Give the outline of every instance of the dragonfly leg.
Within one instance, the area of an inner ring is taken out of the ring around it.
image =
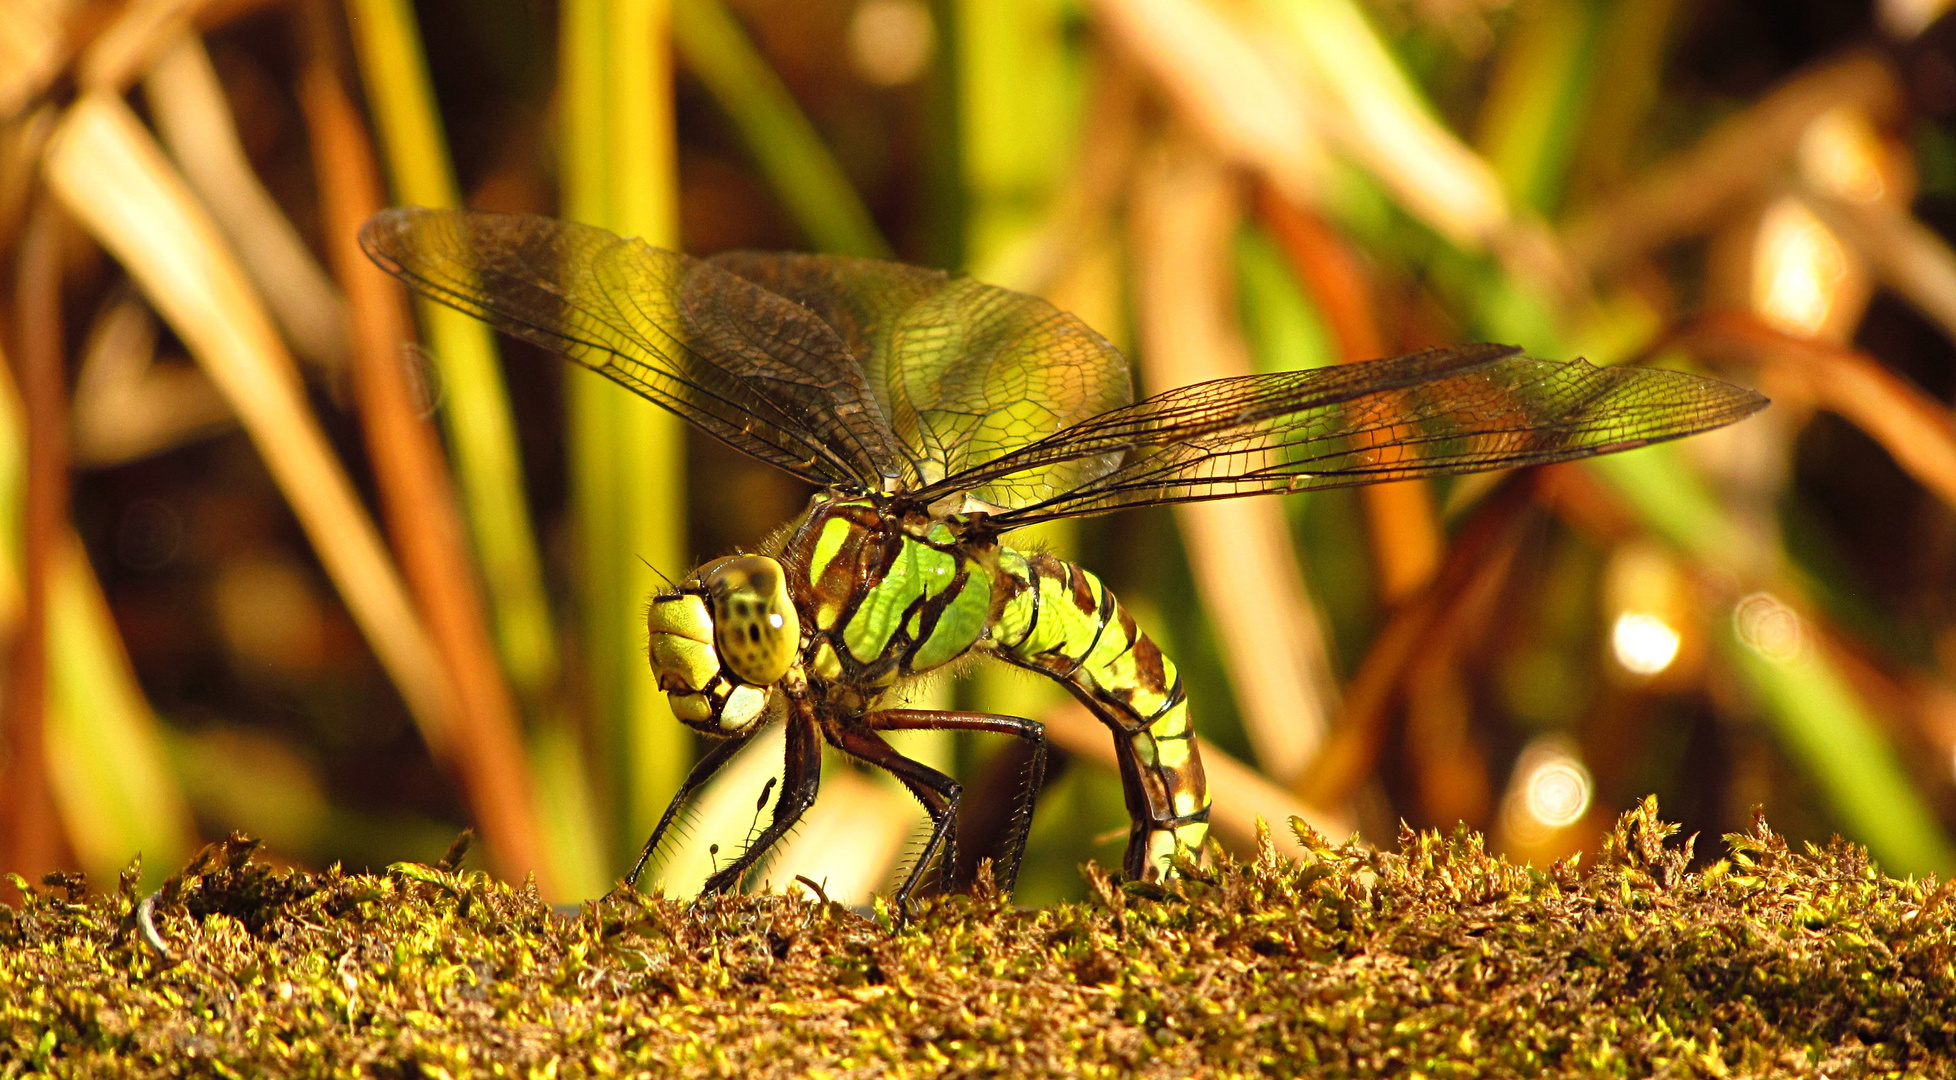
[[[666,832],[676,818],[679,811],[694,792],[703,785],[741,749],[751,740],[751,734],[720,741],[710,748],[694,766],[669,803],[624,880],[625,887],[635,889],[639,878]]]
[[[786,743],[784,779],[770,823],[731,862],[708,877],[701,889],[702,896],[736,889],[747,872],[790,830],[816,798],[821,773],[821,745],[813,703],[802,697],[790,697],[786,720]]]
[[[926,844],[893,897],[900,913],[906,920],[913,914],[910,898],[934,857],[942,850],[947,864],[954,856],[953,828],[962,791],[958,782],[936,770],[902,755],[871,729],[869,718],[863,723],[830,723],[825,728],[825,735],[837,748],[857,759],[889,772],[920,802],[932,821],[932,829]]]
[[[887,710],[870,714],[865,718],[869,726],[878,730],[961,730],[1010,735],[1025,741],[1031,750],[1031,759],[1022,793],[1019,797],[995,879],[1008,897],[1012,892],[1023,855],[1036,798],[1044,783],[1048,750],[1044,726],[1038,722],[1017,717],[982,713],[927,710]],[[950,873],[955,860],[955,837],[954,833],[949,840],[940,875],[948,887]]]

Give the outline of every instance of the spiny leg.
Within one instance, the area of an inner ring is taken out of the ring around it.
[[[813,705],[806,698],[791,698],[786,719],[785,767],[782,788],[770,823],[734,860],[708,877],[701,889],[701,896],[736,889],[744,876],[794,825],[815,799],[819,788],[821,768],[821,743]]]
[[[935,855],[942,849],[948,862],[953,856],[949,848],[962,788],[956,781],[940,772],[902,755],[871,729],[865,717],[862,723],[825,723],[824,734],[834,746],[857,759],[888,771],[921,803],[932,821],[932,830],[923,850],[893,897],[899,911],[906,920],[911,914],[910,897]]]
[[[1044,726],[1034,721],[1017,717],[980,713],[925,710],[889,710],[869,714],[865,719],[869,727],[879,730],[961,730],[1010,735],[1026,741],[1032,750],[1028,773],[1011,823],[996,880],[1009,897],[1013,889],[1022,859],[1037,796],[1044,783],[1048,749]],[[948,885],[955,854],[955,836],[954,832],[948,841],[940,878]]]
[[[741,749],[752,739],[752,733],[719,741],[696,763],[668,805],[623,882],[627,888],[635,889],[638,880],[653,853],[684,804],[697,789],[702,786]]]

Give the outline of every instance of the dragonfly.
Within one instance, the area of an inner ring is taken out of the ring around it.
[[[883,735],[916,729],[981,732],[1021,739],[1029,749],[1028,777],[994,872],[1009,893],[1047,760],[1043,726],[1030,719],[975,712],[893,707],[898,686],[976,654],[1031,670],[1059,682],[1111,732],[1130,823],[1122,870],[1131,880],[1162,881],[1203,850],[1212,805],[1179,670],[1093,572],[1045,553],[1015,549],[1004,537],[1027,526],[1131,508],[1514,468],[1627,450],[1733,423],[1767,404],[1754,391],[1686,372],[1536,359],[1511,346],[1475,343],[1332,367],[1217,379],[1134,399],[1127,359],[1098,332],[1042,299],[936,270],[867,258],[739,251],[702,260],[593,227],[544,217],[408,207],[381,212],[362,228],[364,251],[414,290],[608,377],[726,443],[818,488],[802,514],[754,549],[710,560],[649,603],[648,662],[678,721],[719,740],[695,762],[623,882],[632,889],[684,804],[761,729],[785,724],[785,765],[772,817],[703,884],[701,896],[734,889],[817,799],[824,744],[893,776],[925,809],[931,832],[892,898],[904,913],[932,860],[950,875],[961,787],[953,778],[899,753]]]

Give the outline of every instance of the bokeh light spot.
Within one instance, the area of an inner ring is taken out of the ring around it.
[[[1838,239],[1816,215],[1797,199],[1785,198],[1768,208],[1761,221],[1754,258],[1752,294],[1754,308],[1763,319],[1784,333],[1812,337],[1828,323],[1847,272],[1847,257]]]
[[[1759,591],[1741,599],[1734,607],[1734,627],[1739,640],[1758,654],[1774,661],[1788,661],[1798,656],[1804,650],[1805,634],[1801,618],[1795,611],[1770,594]]]
[[[929,10],[921,0],[864,0],[856,9],[849,30],[851,58],[856,71],[868,82],[881,86],[898,86],[914,81],[928,68],[935,37],[934,24]]]
[[[1639,676],[1653,676],[1667,669],[1676,658],[1680,650],[1681,634],[1658,615],[1642,612],[1623,612],[1617,619],[1612,630],[1611,640],[1615,659],[1626,670]]]

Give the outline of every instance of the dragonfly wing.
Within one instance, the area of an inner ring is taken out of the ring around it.
[[[735,447],[819,485],[848,484],[875,491],[892,479],[914,486],[915,470],[896,441],[859,365],[835,332],[805,308],[705,262],[597,228],[535,216],[403,208],[382,212],[364,226],[360,242],[374,261],[419,292],[610,377]]]
[[[1098,416],[946,482],[1010,491],[1019,470],[1043,470],[1057,457],[1124,455],[1119,467],[1076,488],[992,517],[1005,528],[1135,506],[1325,488],[1542,464],[1629,449],[1722,426],[1764,407],[1766,398],[1737,386],[1683,372],[1539,360],[1507,346],[1471,345],[1337,367],[1218,380],[1179,388]]]
[[[1077,318],[1039,298],[932,270],[870,259],[734,251],[711,261],[773,292],[803,304],[834,328],[853,354],[861,358],[871,387],[927,485],[1052,436],[1078,422],[1133,401],[1127,361],[1112,345]],[[1013,478],[1012,494],[1021,501],[1051,497],[1108,472],[1117,458],[1080,455],[1029,466]],[[971,493],[986,499],[982,486]]]

